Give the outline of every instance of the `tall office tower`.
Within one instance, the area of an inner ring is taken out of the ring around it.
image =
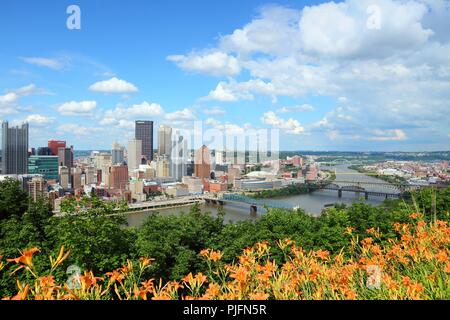
[[[129,176],[128,169],[127,165],[113,165],[110,169],[110,175],[109,173],[110,182],[109,184],[110,188],[118,190],[126,190],[127,184],[128,186]]]
[[[72,168],[72,172],[71,179],[73,189],[77,189],[81,187],[82,185],[82,180],[81,182],[82,174],[82,169],[78,167],[74,167],[76,168]]]
[[[39,198],[43,198],[47,197],[48,193],[47,187],[47,183],[44,178],[39,176],[34,176],[31,180],[27,182],[27,187],[28,193],[35,203]]]
[[[209,179],[211,170],[211,158],[209,149],[204,145],[196,151],[194,159],[194,175],[199,178],[202,179]]]
[[[57,156],[58,154],[59,148],[66,148],[66,141],[58,140],[53,140],[53,139],[48,141],[48,147],[51,151],[51,155]]]
[[[141,141],[142,145],[142,154],[140,155],[145,155],[148,161],[153,161],[153,121],[143,121],[139,120],[135,122],[135,139]]]
[[[69,168],[72,168],[73,166],[73,161],[74,155],[73,150],[73,146],[69,147],[71,148],[62,147],[58,148],[58,152],[57,154],[59,158],[59,165],[61,166],[65,166]]]
[[[85,181],[86,185],[96,184],[98,183],[97,178],[97,171],[95,167],[93,166],[87,166],[89,167],[85,168]]]
[[[130,172],[136,170],[134,169],[138,169],[140,164],[141,164],[142,150],[142,140],[133,139],[128,141],[128,160],[127,165],[128,163],[128,169]]]
[[[171,158],[171,176],[177,181],[181,181],[182,177],[187,175],[187,163],[188,153],[187,142],[183,136],[179,135],[177,131],[175,139],[173,142]]]
[[[58,168],[59,170],[59,156],[43,156],[39,155],[37,156],[30,156],[28,159],[28,174],[38,174],[43,176],[47,180],[59,180]]]
[[[113,165],[118,164],[122,164],[124,161],[124,147],[119,144],[120,143],[114,142],[112,146],[112,150],[111,155],[112,153],[112,163]]]
[[[71,178],[70,180],[71,175],[70,168],[69,168],[65,166],[61,166],[59,169],[60,173],[60,184],[62,188],[66,189],[70,189],[72,186],[70,182]]]
[[[2,123],[2,174],[26,174],[28,165],[28,136],[29,126],[27,122],[20,127],[18,126],[9,128],[9,124],[6,121]]]
[[[172,128],[166,125],[161,125],[158,130],[158,154],[161,156],[166,155],[170,158],[172,150]]]

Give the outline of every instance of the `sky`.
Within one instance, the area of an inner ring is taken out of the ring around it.
[[[30,125],[30,147],[46,146],[48,139],[64,139],[78,150],[109,149],[114,140],[124,144],[134,136],[134,120],[155,120],[155,127],[165,124],[181,130],[189,130],[200,123],[204,131],[213,130],[243,137],[250,131],[264,129],[278,132],[280,150],[357,151],[429,151],[450,149],[450,6],[449,0],[349,0],[337,2],[315,1],[280,1],[270,2],[257,0],[121,1],[88,0],[30,1],[17,0],[0,2],[0,119],[15,125],[27,120]],[[71,29],[67,26],[79,20],[67,8],[75,4],[80,10],[79,29]]]

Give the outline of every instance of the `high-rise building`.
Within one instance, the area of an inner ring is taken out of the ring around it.
[[[42,177],[40,176],[36,176],[27,182],[27,188],[29,196],[36,202],[39,198],[46,198],[48,194],[48,188],[46,180]]]
[[[59,148],[66,148],[66,141],[58,140],[53,140],[53,139],[48,141],[48,147],[51,151],[51,155],[57,156],[58,154]]]
[[[72,185],[73,189],[79,189],[82,185],[82,169],[78,167],[74,167],[76,168],[72,168],[72,178],[71,176]]]
[[[161,156],[166,155],[170,158],[172,150],[172,128],[166,125],[161,125],[158,130],[158,154]]]
[[[58,152],[57,154],[59,158],[59,165],[61,166],[65,166],[69,168],[72,168],[73,166],[74,152],[73,154],[73,146],[69,147],[71,148],[62,147],[58,148]]]
[[[187,175],[187,154],[188,152],[187,141],[177,132],[175,140],[173,142],[171,158],[171,176],[177,181],[181,181],[182,177]]]
[[[142,148],[141,155],[145,155],[148,161],[153,161],[153,121],[145,121],[139,120],[135,122],[135,139],[140,140],[142,145],[141,148]]]
[[[59,156],[46,156],[38,155],[36,156],[30,156],[28,159],[28,174],[38,174],[43,176],[47,180],[58,180],[59,178],[58,170],[59,164]]]
[[[27,122],[20,127],[18,126],[10,128],[8,122],[2,122],[2,174],[26,174],[28,166],[28,148],[29,126]]]
[[[133,139],[128,141],[128,160],[127,162],[128,166],[128,170],[131,171],[138,169],[140,164],[141,164],[142,150],[142,140]]]
[[[113,165],[110,169],[110,175],[109,173],[110,181],[110,185],[109,183],[110,188],[120,190],[125,190],[128,184],[129,177],[128,168],[126,165]]]
[[[71,175],[70,168],[69,168],[65,166],[60,166],[59,168],[60,180],[60,184],[62,188],[66,189],[70,189],[72,186],[70,180]]]
[[[158,156],[158,157],[156,161],[156,176],[160,178],[166,178],[170,177],[170,163],[169,159],[167,155],[163,155],[165,156]]]
[[[211,157],[209,149],[204,145],[196,151],[194,161],[194,175],[199,178],[202,179],[209,179],[211,170]]]
[[[124,161],[124,147],[119,144],[120,143],[114,142],[112,146],[112,163],[113,165],[118,164],[122,164]]]

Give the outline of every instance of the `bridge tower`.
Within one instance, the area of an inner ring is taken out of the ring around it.
[[[342,198],[342,189],[341,187],[338,191],[338,197],[341,198]]]
[[[257,205],[251,205],[250,208],[250,214],[252,217],[256,217],[257,211]]]

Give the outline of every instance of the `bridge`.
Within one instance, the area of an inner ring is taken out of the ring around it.
[[[241,194],[235,193],[221,193],[216,196],[218,197],[206,196],[202,197],[206,203],[211,204],[225,205],[228,204],[236,204],[240,205],[244,204],[249,205],[250,209],[250,214],[255,217],[258,210],[258,207],[261,208],[269,207],[274,208],[281,208],[292,209],[282,205],[280,202],[268,199],[257,199],[246,196]]]
[[[335,180],[331,181],[310,181],[306,183],[308,190],[311,192],[318,190],[334,190],[338,191],[338,197],[342,197],[342,192],[350,192],[358,194],[364,194],[366,201],[371,196],[390,198],[403,198],[407,192],[415,191],[426,186],[421,185],[403,184],[388,183],[367,181],[362,182],[360,181],[346,181]]]

